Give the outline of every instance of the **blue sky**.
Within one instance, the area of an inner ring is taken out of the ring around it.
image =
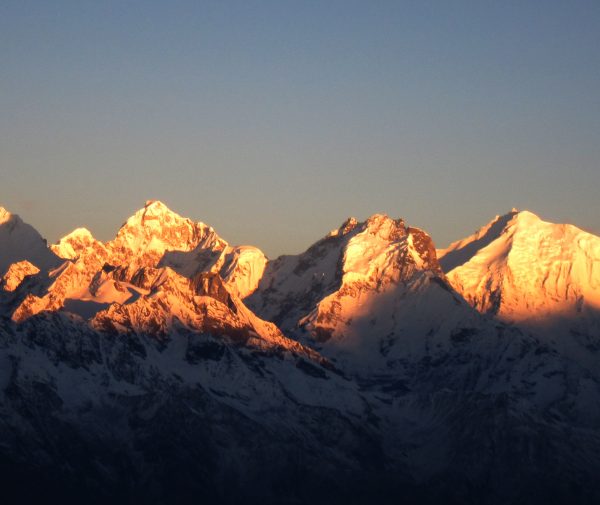
[[[265,2],[189,1],[2,1],[0,6],[0,203],[38,228],[51,241],[83,224],[102,240],[112,237],[122,222],[148,199],[159,199],[184,216],[210,223],[229,242],[257,244],[271,256],[299,252],[351,215],[362,219],[378,211],[427,229],[439,246],[469,233],[493,217],[514,207],[530,209],[548,220],[573,223],[600,234],[600,1],[416,1],[412,2],[296,1]]]

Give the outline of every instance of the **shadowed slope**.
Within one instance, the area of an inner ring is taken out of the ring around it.
[[[438,250],[437,253],[440,265],[446,273],[470,260],[479,250],[485,247],[498,238],[502,233],[507,225],[518,212],[515,208],[510,212],[501,216],[497,216],[489,223],[467,238],[457,241],[451,244],[445,249]]]
[[[18,215],[12,214],[0,206],[0,277],[4,276],[11,264],[23,261],[28,261],[36,267],[43,270],[55,267],[59,265],[61,261],[47,246],[46,242],[36,230],[28,224],[23,222]]]

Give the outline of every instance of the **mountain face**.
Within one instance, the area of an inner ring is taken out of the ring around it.
[[[438,263],[433,242],[425,232],[383,215],[376,215],[361,223],[351,218],[300,255],[282,257],[269,263],[258,290],[245,301],[259,315],[278,324],[286,333],[314,346],[330,357],[344,361],[346,367],[362,375],[371,373],[397,375],[399,363],[409,356],[423,356],[432,339],[448,340],[450,334],[482,325],[480,318],[450,286]]]
[[[128,219],[118,232],[115,239],[105,244],[95,239],[87,229],[81,228],[77,229],[50,247],[58,267],[37,276],[35,287],[28,286],[21,297],[16,297],[13,319],[19,321],[45,310],[57,310],[65,308],[87,319],[114,302],[123,303],[136,297],[140,292],[139,279],[147,269],[168,267],[189,278],[203,272],[216,272],[222,277],[226,286],[237,296],[245,297],[255,289],[266,265],[266,258],[260,250],[250,246],[232,247],[219,237],[210,226],[183,218],[158,201],[148,201],[145,206]]]
[[[85,228],[78,228],[59,240],[56,244],[52,244],[50,248],[58,257],[75,261],[81,258],[92,258],[97,261],[102,263],[107,261],[109,257],[109,252],[105,245],[94,238],[90,231]]]
[[[511,213],[496,219],[473,236],[452,245],[441,254],[441,263],[455,267],[448,270],[448,277],[461,293],[480,311],[498,314],[507,319],[517,321],[560,314],[572,315],[586,310],[597,311],[600,307],[600,238],[585,232],[574,226],[544,222],[530,211]],[[462,261],[454,260],[462,254]]]
[[[81,227],[43,251],[37,238],[27,243],[29,256],[11,254],[22,246],[13,234],[0,244],[7,266],[0,282],[0,480],[5,501],[59,501],[63,503],[232,503],[262,504],[473,503],[594,504],[600,502],[600,364],[594,322],[598,291],[597,238],[571,226],[546,224],[530,213],[513,211],[438,253],[426,232],[380,214],[361,222],[351,218],[301,254],[268,261],[256,247],[230,247],[211,227],[179,216],[160,202],[150,201],[124,223],[113,241],[102,243]],[[551,315],[553,324],[546,332],[538,322]],[[25,226],[26,237],[40,237]]]
[[[199,497],[210,503],[236,503],[243,497],[252,503],[277,501],[277,496],[322,496],[321,502],[351,493],[353,479],[372,476],[371,462],[378,459],[379,442],[369,423],[368,406],[352,383],[337,375],[318,354],[282,337],[274,328],[251,317],[214,276],[190,280],[178,278],[181,289],[190,290],[200,307],[194,321],[174,322],[167,333],[155,333],[154,320],[139,322],[146,304],[119,313],[116,308],[97,315],[91,326],[65,312],[45,312],[31,317],[18,325],[3,320],[0,335],[0,361],[3,373],[0,400],[0,460],[5,500],[59,497],[65,503],[78,503],[89,495],[89,502],[191,503]],[[181,314],[184,308],[167,306],[174,289],[163,286],[160,291],[164,312]],[[323,477],[338,472],[340,480],[332,483]],[[302,485],[295,481],[301,471]],[[33,477],[37,485],[26,485]]]
[[[571,225],[548,223],[529,211],[513,212],[497,218],[474,235],[452,245],[441,253],[441,263],[451,268],[446,274],[452,285],[478,311],[491,314],[503,321],[510,322],[560,342],[563,346],[576,341],[585,348],[581,352],[588,355],[600,352],[600,238]]]
[[[203,223],[196,223],[171,211],[159,201],[148,201],[144,208],[135,213],[120,229],[115,239],[107,244],[111,264],[116,265],[128,264],[130,272],[134,273],[141,267],[169,267],[186,276],[190,277],[199,272],[208,271],[218,272],[222,277],[229,288],[241,297],[245,297],[255,289],[262,275],[267,259],[259,249],[250,246],[232,247],[217,235],[214,229]]]
[[[27,261],[39,269],[48,269],[59,265],[60,261],[47,247],[46,242],[34,228],[23,222],[19,216],[12,214],[0,206],[0,277],[4,276],[11,265],[18,262]]]
[[[0,281],[0,289],[7,291],[15,291],[27,276],[34,275],[40,272],[39,268],[38,268],[27,260],[24,260],[11,264],[7,271]]]

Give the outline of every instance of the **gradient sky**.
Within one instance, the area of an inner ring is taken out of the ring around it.
[[[299,252],[351,215],[361,219],[380,211],[428,230],[439,247],[461,237],[513,206],[530,209],[550,221],[570,222],[600,234],[600,3],[596,1],[326,1],[51,1],[1,0],[0,5],[0,204],[20,215],[52,242],[77,226],[86,226],[101,240],[112,238],[123,221],[148,199],[159,199],[181,214],[210,224],[232,244],[250,243],[260,247],[270,256]]]

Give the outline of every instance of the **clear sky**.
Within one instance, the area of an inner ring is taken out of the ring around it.
[[[171,1],[1,0],[0,5],[0,204],[35,226],[50,242],[83,224],[102,240],[110,239],[124,220],[149,199],[160,199],[180,214],[209,223],[232,244],[250,243],[260,247],[270,256],[299,252],[351,215],[363,219],[376,212],[386,213],[429,231],[439,247],[463,236],[511,207],[528,208],[548,220],[572,223],[600,233],[600,4],[599,0],[397,1]]]

